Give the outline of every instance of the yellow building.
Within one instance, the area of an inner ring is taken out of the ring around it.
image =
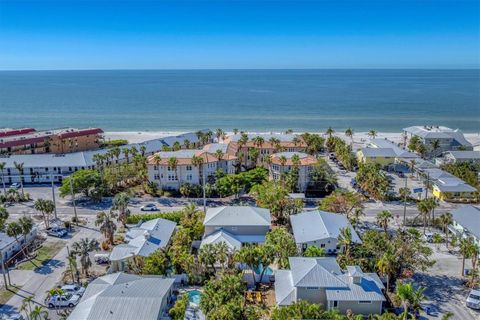
[[[394,163],[396,158],[396,154],[393,149],[389,148],[361,148],[357,153],[357,159],[359,163],[373,163],[378,164],[382,166],[387,166]]]

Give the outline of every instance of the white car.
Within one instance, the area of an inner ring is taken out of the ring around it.
[[[13,183],[10,185],[10,189],[19,189],[21,187],[20,183]]]
[[[466,300],[466,305],[471,308],[474,309],[479,309],[480,311],[480,290],[476,289],[472,289],[469,294]]]
[[[50,298],[47,302],[47,306],[50,308],[67,307],[72,308],[78,304],[80,299],[79,295],[66,294],[64,295],[55,295]]]
[[[61,287],[61,290],[65,293],[67,294],[78,295],[82,296],[84,294],[85,290],[85,288],[81,286],[73,284],[69,285],[65,285]]]
[[[152,203],[146,204],[140,207],[141,211],[159,211],[159,209],[157,208],[155,204]]]

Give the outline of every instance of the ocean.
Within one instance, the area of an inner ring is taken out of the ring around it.
[[[233,128],[252,131],[281,131],[290,128],[296,131],[322,131],[331,126],[338,132],[350,127],[359,132],[373,129],[383,132],[399,132],[404,127],[412,125],[443,125],[469,132],[480,132],[480,70],[129,70],[107,71],[0,71],[0,127],[33,127],[40,129],[72,126],[77,127],[99,126],[106,131],[185,131],[206,128],[222,128],[230,132]]]

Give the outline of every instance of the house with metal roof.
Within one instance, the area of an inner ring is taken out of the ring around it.
[[[317,210],[315,211],[308,211],[289,216],[295,241],[299,250],[303,252],[310,246],[316,246],[325,250],[326,254],[334,254],[343,249],[338,244],[338,239],[342,228],[349,228],[352,235],[352,241],[355,243],[361,243],[361,239],[353,228],[348,220],[345,216],[340,214]]]
[[[464,238],[472,237],[479,247],[480,245],[480,207],[471,205],[464,205],[452,211],[451,212],[453,220],[453,224],[449,226],[449,230],[453,232],[457,236]]]
[[[136,320],[141,319],[164,320],[170,319],[168,312],[169,307],[172,303],[174,279],[157,276],[140,276],[131,274],[119,273],[115,273],[100,277],[92,281],[88,286],[78,305],[66,319],[71,320]]]
[[[168,245],[175,229],[176,223],[169,220],[158,218],[141,223],[137,226],[129,229],[125,236],[126,243],[115,246],[110,254],[109,258],[111,262],[110,272],[124,271],[128,269],[128,262],[132,257],[137,256],[147,257],[148,256],[157,250],[166,248]]]
[[[438,168],[428,168],[420,171],[423,177],[432,187],[432,193],[436,198],[447,201],[475,201],[478,191],[476,188],[468,184],[461,179],[445,171]]]
[[[412,160],[416,160],[419,159],[419,156],[400,147],[393,142],[385,138],[386,139],[371,139],[367,145],[368,146],[357,151],[357,160],[362,163],[376,163],[382,166],[386,166],[391,165],[395,163],[408,163]]]
[[[280,306],[289,305],[299,300],[304,300],[322,305],[328,310],[333,308],[338,309],[341,313],[345,313],[349,310],[356,314],[381,314],[383,304],[386,300],[382,291],[385,287],[376,273],[364,273],[359,266],[348,266],[346,270],[342,270],[334,257],[309,258],[305,257],[289,257],[290,270],[275,270],[275,289],[276,303]]]
[[[208,209],[204,220],[205,232],[200,246],[207,244],[215,243],[223,241],[233,250],[239,249],[243,243],[264,243],[266,234],[270,230],[271,220],[270,210],[251,206],[223,206]]]
[[[466,163],[476,164],[480,163],[480,151],[446,151],[448,152],[444,152],[442,157],[435,160],[437,161],[439,165],[445,164]]]
[[[473,145],[468,141],[467,141],[462,132],[458,129],[454,130],[450,128],[442,126],[412,126],[403,129],[406,140],[406,145],[408,140],[415,136],[426,146],[428,156],[437,156],[446,151],[465,150],[473,150]]]
[[[0,232],[0,261],[7,261],[13,257],[17,253],[22,250],[25,245],[25,241],[23,236],[19,238],[19,242],[13,237],[8,236],[5,232]],[[38,231],[35,225],[26,237],[27,244],[31,243],[35,239],[37,235],[37,231]]]

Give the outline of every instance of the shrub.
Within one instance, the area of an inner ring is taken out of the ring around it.
[[[183,211],[173,211],[171,212],[160,212],[144,214],[134,214],[128,217],[127,220],[127,224],[136,224],[140,222],[141,221],[146,221],[161,218],[173,221],[177,223],[179,223],[183,215]]]

